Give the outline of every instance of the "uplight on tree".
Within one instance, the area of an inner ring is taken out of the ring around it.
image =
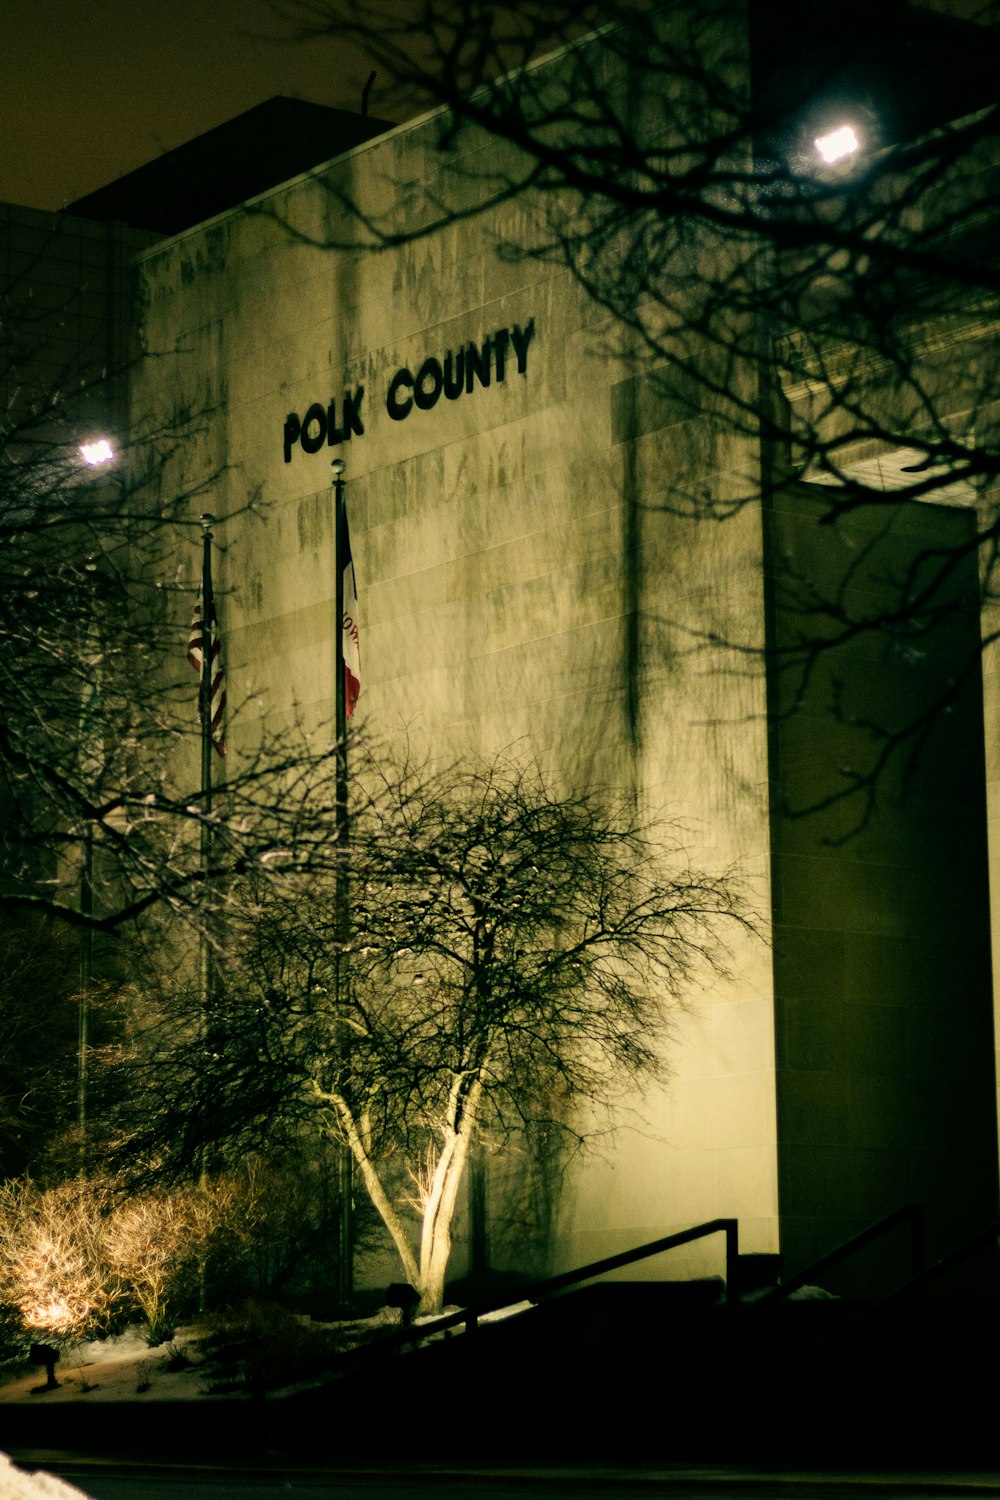
[[[860,144],[857,134],[852,126],[844,124],[833,131],[816,138],[814,144],[824,163],[831,164],[858,151]]]

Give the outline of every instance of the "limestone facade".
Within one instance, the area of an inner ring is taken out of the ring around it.
[[[695,398],[664,402],[626,335],[552,259],[504,253],[503,246],[536,244],[544,211],[525,198],[380,251],[353,249],[341,192],[375,213],[401,214],[401,185],[420,183],[430,199],[446,171],[433,120],[423,119],[356,148],[331,165],[150,249],[138,258],[145,358],[132,385],[133,413],[189,414],[190,432],[157,479],[217,518],[216,582],[229,681],[231,754],[254,743],[260,723],[333,724],[335,559],[330,459],[343,458],[360,606],[362,692],[352,729],[387,747],[400,738],[443,762],[509,752],[537,759],[559,785],[613,787],[681,822],[691,858],[720,868],[738,862],[754,892],[761,937],[736,940],[729,979],[692,992],[685,1011],[663,1016],[670,1083],[643,1100],[607,1152],[576,1166],[553,1204],[533,1269],[577,1264],[718,1216],[738,1217],[743,1251],[781,1252],[792,1269],[906,1200],[926,1203],[934,1245],[950,1244],[995,1214],[998,1185],[981,681],[974,673],[914,784],[889,787],[887,804],[851,839],[836,810],[811,820],[789,817],[786,804],[820,797],[854,753],[872,702],[919,703],[980,630],[974,578],[956,576],[958,610],[915,673],[893,651],[858,651],[847,673],[855,707],[845,723],[830,677],[801,712],[788,716],[780,680],[753,648],[786,644],[796,630],[787,577],[876,595],[921,547],[952,544],[965,523],[961,509],[899,504],[889,517],[890,568],[859,520],[824,530],[810,485],[792,485],[761,509],[761,441],[725,425]],[[467,195],[507,170],[502,146],[478,140],[459,162]],[[646,1270],[666,1277],[721,1269],[721,1245],[703,1241]],[[736,503],[726,521],[698,519],[672,500],[681,489]],[[193,593],[199,559],[194,541],[185,566]]]

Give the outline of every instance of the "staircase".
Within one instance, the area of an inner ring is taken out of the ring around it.
[[[497,1322],[482,1321],[499,1299],[391,1335],[342,1357],[339,1369],[320,1387],[246,1402],[85,1404],[17,1412],[18,1432],[7,1432],[0,1407],[0,1449],[39,1447],[196,1458],[268,1452],[326,1463],[741,1463],[773,1468],[791,1465],[1000,1466],[995,1365],[1000,1337],[1000,1281],[993,1266],[1000,1223],[989,1225],[971,1244],[936,1266],[923,1268],[920,1212],[906,1207],[873,1225],[800,1274],[762,1291],[777,1269],[760,1258],[738,1256],[736,1221],[717,1220],[521,1289],[524,1309]],[[878,1240],[898,1247],[900,1229],[909,1230],[909,1255],[902,1258],[895,1292],[879,1301],[795,1300],[796,1290],[817,1284]],[[727,1278],[687,1282],[598,1281],[595,1277],[636,1264],[675,1245],[721,1232],[727,1244]],[[980,1262],[974,1286],[967,1268],[985,1254],[992,1283]]]
[[[593,1266],[525,1290],[530,1308],[497,1324],[482,1324],[483,1306],[396,1337],[392,1350],[368,1351],[328,1385],[273,1407],[272,1440],[278,1448],[306,1448],[315,1433],[317,1452],[341,1451],[357,1459],[505,1462],[753,1462],[772,1466],[791,1463],[992,1463],[1000,1461],[993,1360],[1000,1328],[1000,1299],[940,1286],[942,1273],[1000,1235],[1000,1224],[991,1226],[947,1266],[923,1271],[920,1211],[906,1207],[876,1223],[798,1275],[755,1298],[741,1301],[734,1293],[757,1275],[753,1260],[729,1256],[725,1297],[721,1283],[588,1282]],[[898,1290],[882,1301],[796,1300],[793,1295],[900,1228],[909,1229],[909,1258],[900,1266]],[[686,1234],[718,1233],[730,1221],[713,1221]],[[651,1253],[645,1246],[617,1264]]]

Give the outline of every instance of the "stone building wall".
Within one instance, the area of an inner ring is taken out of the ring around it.
[[[354,727],[380,755],[403,743],[444,763],[505,752],[538,760],[557,785],[610,786],[673,818],[693,862],[740,867],[756,893],[762,939],[735,943],[730,978],[690,994],[686,1011],[663,1016],[670,1082],[641,1102],[607,1151],[575,1164],[565,1181],[531,1179],[532,1224],[516,1233],[518,1162],[491,1164],[493,1261],[561,1268],[718,1216],[738,1216],[743,1250],[782,1251],[793,1268],[907,1200],[925,1204],[935,1247],[951,1245],[996,1213],[997,1177],[985,820],[995,801],[994,752],[985,755],[974,576],[956,568],[939,629],[920,633],[917,655],[886,626],[822,665],[802,703],[787,700],[779,653],[799,632],[794,594],[889,616],[902,579],[924,550],[961,549],[969,517],[991,494],[940,493],[932,504],[879,497],[906,482],[907,449],[892,452],[873,432],[918,432],[925,397],[957,431],[992,412],[988,323],[961,315],[900,331],[917,361],[898,378],[861,354],[827,279],[781,357],[788,431],[835,442],[844,474],[868,484],[871,502],[835,525],[816,485],[777,486],[784,456],[760,440],[758,365],[772,331],[714,308],[713,339],[689,312],[706,289],[754,306],[767,265],[740,259],[739,242],[678,240],[678,267],[662,313],[676,359],[666,378],[550,251],[582,205],[528,196],[411,238],[435,201],[461,210],[514,169],[502,146],[468,133],[444,156],[435,118],[412,124],[142,256],[147,360],[135,385],[137,407],[188,415],[191,428],[160,480],[219,518],[217,573],[230,683],[232,753],[294,718],[324,734],[333,722],[335,564],[330,459],[343,457],[360,601],[363,687]],[[867,717],[920,712],[963,660],[977,665],[906,777],[893,770],[878,784],[874,814],[853,826],[859,802],[824,801],[873,752]],[[346,197],[403,238],[387,250],[356,250]],[[675,1276],[721,1267],[720,1246],[701,1244],[648,1271]],[[628,58],[601,58],[601,87],[631,88]],[[995,715],[995,662],[986,656],[986,722]],[[195,585],[195,546],[181,569]]]
[[[504,751],[538,760],[559,785],[616,787],[679,821],[690,858],[719,867],[741,861],[768,929],[767,778],[763,674],[693,643],[688,628],[708,610],[725,635],[763,632],[760,515],[750,504],[726,526],[686,520],[667,504],[673,475],[699,471],[709,487],[744,486],[755,455],[733,440],[706,441],[712,418],[666,404],[637,421],[636,367],[620,337],[565,270],[539,261],[498,256],[497,240],[530,241],[539,208],[529,200],[387,252],[363,254],[314,246],[344,233],[343,213],[322,177],[300,179],[258,203],[169,241],[141,258],[147,360],[136,384],[137,410],[169,404],[196,417],[162,483],[207,488],[191,503],[218,516],[216,577],[228,664],[232,753],[253,742],[259,717],[275,725],[297,712],[309,724],[332,723],[334,576],[330,458],[345,458],[352,545],[359,582],[363,689],[353,726],[377,745],[407,739],[443,762]],[[575,1168],[548,1215],[553,1237],[540,1259],[556,1266],[593,1258],[717,1215],[739,1215],[744,1249],[777,1249],[777,1185],[772,991],[766,942],[740,938],[732,954],[732,979],[691,995],[687,1014],[664,1018],[673,1078],[642,1106],[642,1129],[625,1129],[606,1154]],[[443,172],[432,121],[423,121],[348,154],[330,172],[375,209],[404,183]],[[492,350],[491,377],[434,398],[439,374],[457,388],[457,354]],[[651,1269],[653,1275],[721,1268],[721,1247],[706,1243]],[[477,172],[502,170],[495,145],[475,145]],[[330,423],[350,439],[305,452],[296,425],[310,448]],[[194,588],[195,546],[185,564]]]

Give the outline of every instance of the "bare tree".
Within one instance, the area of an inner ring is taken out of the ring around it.
[[[422,777],[407,769],[385,784],[352,822],[350,844],[351,936],[344,944],[334,887],[296,876],[242,889],[243,918],[233,917],[225,995],[219,1001],[217,1050],[194,1033],[178,1042],[176,1001],[171,1002],[170,1035],[160,1037],[137,1075],[139,1118],[121,1138],[132,1160],[160,1161],[169,1152],[176,1171],[211,1142],[247,1148],[288,1141],[309,1130],[348,1142],[363,1183],[426,1310],[441,1307],[458,1193],[478,1131],[498,1142],[537,1123],[554,1124],[578,1142],[598,1131],[623,1091],[659,1073],[670,1009],[723,967],[728,931],[752,925],[745,898],[732,871],[708,874],[685,864],[678,830],[647,825],[626,805],[585,794],[560,797],[535,773],[501,761],[487,767]]]
[[[281,0],[276,7],[300,37],[346,37],[364,46],[378,69],[383,111],[438,106],[438,171],[398,181],[395,196],[331,174],[330,191],[344,210],[329,244],[391,248],[478,218],[502,257],[564,268],[608,319],[608,354],[633,363],[613,417],[619,439],[664,434],[663,462],[652,466],[641,505],[695,520],[723,520],[751,505],[763,504],[779,628],[767,644],[780,679],[769,707],[778,719],[825,694],[832,714],[859,720],[855,754],[841,777],[814,794],[818,804],[846,799],[864,819],[888,763],[917,759],[934,719],[978,668],[978,640],[953,641],[953,669],[942,693],[896,717],[876,703],[855,711],[837,702],[839,666],[860,648],[895,650],[901,634],[923,643],[955,607],[957,578],[979,563],[986,644],[994,639],[1000,455],[992,415],[1000,390],[994,335],[1000,273],[991,250],[997,206],[996,5],[887,4],[843,6],[833,27],[827,6],[804,3],[789,27],[786,8],[763,0],[688,0],[657,6],[541,0],[512,8],[485,0],[427,0],[407,9],[327,0]],[[632,651],[706,647],[757,655],[761,645],[705,618],[661,618],[635,591]],[[914,500],[962,507],[968,523],[947,540],[931,535],[888,567],[883,535]],[[787,551],[787,507],[861,555],[838,575],[818,577]],[[859,149],[827,162],[814,143],[847,124]],[[853,587],[865,567],[880,589]]]
[[[0,686],[0,911],[49,917],[91,932],[116,933],[145,913],[168,912],[204,930],[223,901],[226,878],[292,855],[303,869],[316,859],[330,868],[325,812],[334,800],[336,752],[333,726],[261,728],[256,706],[231,701],[226,729],[239,752],[216,770],[217,788],[211,806],[200,781],[198,686],[186,662],[202,529],[192,514],[204,509],[214,474],[151,504],[148,489],[152,476],[197,428],[202,415],[185,408],[166,422],[136,420],[129,441],[109,464],[89,469],[81,457],[82,416],[108,377],[53,358],[49,342],[59,330],[58,310],[36,315],[28,286],[0,291],[0,316],[5,340],[0,373]]]
[[[65,1129],[76,1072],[78,1029],[75,999],[79,981],[79,956],[71,934],[34,922],[17,924],[8,921],[0,933],[0,1014],[4,1019],[0,1044],[0,1178],[36,1170],[47,1144]]]
[[[218,1227],[213,1241],[209,1266],[211,1289],[229,1301],[242,1295],[275,1301],[297,1294],[322,1292],[327,1298],[337,1278],[339,1201],[334,1153],[325,1141],[302,1139],[296,1151],[268,1159],[254,1153],[244,1154],[230,1171],[212,1177],[211,1188],[218,1215]]]

